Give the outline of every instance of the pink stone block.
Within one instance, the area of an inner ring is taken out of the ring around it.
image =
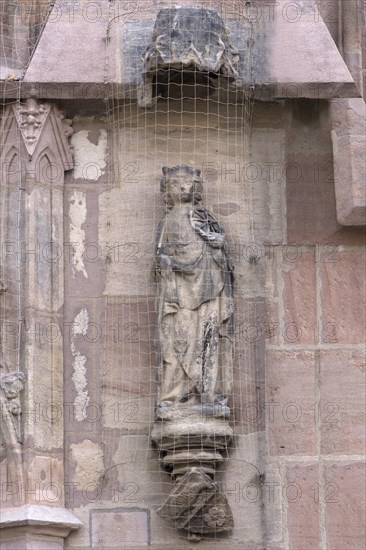
[[[337,218],[340,224],[348,226],[351,225],[361,226],[366,224],[366,187],[365,183],[366,171],[365,155],[366,141],[365,136],[351,136],[347,138],[334,138],[334,150],[335,164],[337,172],[335,180],[335,185],[337,205]]]
[[[351,462],[334,462],[325,464],[324,483],[325,521],[327,540],[327,548],[334,550],[362,550],[366,547],[365,524],[365,464],[361,462],[349,461]]]
[[[315,338],[317,338],[316,327],[317,314],[316,309],[316,267],[314,250],[310,251],[304,251],[298,246],[299,257],[293,262],[284,262],[283,266],[284,298],[285,323],[283,336],[286,343],[307,344],[315,344]]]
[[[314,354],[310,351],[271,351],[267,351],[266,373],[266,387],[267,391],[266,400],[267,426],[269,437],[269,444],[270,454],[275,455],[304,454],[311,455],[316,453],[316,426],[314,414],[314,405],[316,401],[316,382],[315,377]]]
[[[315,129],[311,139],[312,147],[310,151],[305,149],[306,145],[307,133],[306,125],[294,118],[291,129],[287,133],[288,144],[286,196],[287,210],[287,234],[288,242],[297,243],[304,243],[329,242],[329,236],[337,232],[340,228],[336,218],[336,203],[334,187],[334,174],[333,157],[331,150],[330,130],[324,123],[319,129],[319,134]],[[320,108],[318,116],[324,119],[328,114]]]
[[[363,344],[365,337],[365,312],[366,308],[365,277],[366,253],[363,248],[349,250],[336,249],[334,254],[321,263],[321,296],[323,325],[328,327],[328,343]]]
[[[288,505],[287,518],[288,516],[289,548],[292,550],[318,550],[320,546],[319,517],[319,499],[317,493],[319,470],[318,463],[313,462],[309,463],[302,463],[287,463],[286,480],[285,495]]]
[[[149,517],[147,511],[134,509],[132,510],[123,510],[119,509],[117,510],[93,511],[91,515],[91,530],[92,548],[127,548],[131,546],[136,547],[146,547],[149,543]]]
[[[366,369],[364,351],[325,350],[321,352],[320,365],[320,390],[321,394],[320,407],[318,412],[321,429],[321,452],[328,454],[336,453],[343,454],[363,454],[365,450],[365,373]]]
[[[361,98],[354,98],[350,99],[335,99],[330,103],[331,108],[332,126],[338,137],[352,134],[355,135],[365,135],[365,119],[366,115],[365,108],[365,101]]]

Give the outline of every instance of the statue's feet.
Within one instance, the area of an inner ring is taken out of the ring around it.
[[[161,401],[156,408],[156,420],[171,420],[175,417],[187,416],[192,415],[197,415],[197,414],[209,417],[220,418],[229,418],[231,413],[230,409],[224,402],[210,403],[176,403],[172,401]]]
[[[202,535],[194,533],[188,532],[188,533],[187,537],[190,542],[200,542],[202,538]]]
[[[205,416],[209,416],[217,418],[229,418],[231,413],[230,408],[226,404],[220,403],[204,403],[192,406],[192,410],[196,410]]]
[[[174,403],[171,401],[162,401],[157,405],[155,413],[157,421],[158,420],[171,420],[173,417],[173,413]]]
[[[221,403],[214,403],[213,406],[213,416],[218,417],[230,418],[231,411],[229,407],[225,404]]]

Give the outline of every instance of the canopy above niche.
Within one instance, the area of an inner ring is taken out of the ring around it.
[[[355,83],[314,3],[301,4],[301,12],[291,13],[291,5],[282,0],[258,16],[258,8],[249,8],[243,13],[229,12],[230,1],[222,17],[229,32],[230,44],[239,52],[238,74],[231,86],[235,92],[252,88],[259,99],[266,101],[282,98],[313,98],[360,97]],[[108,13],[108,2],[101,2],[100,18],[88,21],[83,14],[82,6],[74,9],[72,22],[65,14],[51,14],[24,78],[24,84],[37,85],[42,97],[73,98],[102,98],[109,94],[108,85],[113,86],[113,97],[123,99],[137,99],[138,87],[143,79],[143,64],[142,57],[151,44],[154,26],[158,16],[158,8],[141,2],[133,3],[136,9],[129,14],[121,14],[111,19]],[[5,90],[9,97],[16,92],[8,82]]]

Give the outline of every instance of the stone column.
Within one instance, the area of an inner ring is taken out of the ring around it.
[[[6,191],[5,210],[10,213],[3,228],[3,235],[8,247],[9,262],[5,264],[5,283],[18,301],[10,304],[17,312],[18,318],[13,320],[18,329],[14,340],[18,348],[18,356],[8,355],[1,379],[3,420],[2,437],[4,447],[2,465],[2,481],[1,550],[37,548],[61,549],[65,538],[71,530],[79,527],[80,523],[64,506],[63,391],[63,336],[62,329],[64,296],[63,197],[64,172],[73,168],[73,160],[67,138],[73,133],[69,122],[55,105],[38,102],[34,96],[22,103],[9,105],[6,109],[3,124],[3,143],[1,158]],[[16,412],[12,403],[16,401],[19,406]],[[14,217],[14,205],[19,213]]]
[[[362,10],[363,8],[361,0],[348,0],[347,3],[342,2],[342,17],[341,21],[342,27],[342,54],[344,59],[361,94],[363,93],[362,62]]]

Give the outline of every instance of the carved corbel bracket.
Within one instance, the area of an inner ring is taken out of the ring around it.
[[[190,540],[200,540],[202,535],[223,532],[228,532],[232,530],[234,522],[231,510],[226,497],[221,491],[218,484],[211,479],[201,468],[192,467],[182,478],[178,479],[176,485],[166,501],[158,510],[158,514],[163,518],[173,522],[178,529],[182,529],[188,531],[188,536]]]
[[[186,531],[189,539],[198,541],[202,536],[232,531],[234,523],[232,513],[227,499],[214,479],[216,468],[225,461],[228,447],[232,441],[233,431],[225,419],[209,418],[203,414],[173,420],[156,422],[151,435],[152,441],[160,452],[162,465],[168,470],[175,481],[175,486],[164,503],[157,511],[158,515],[173,524],[179,529]]]

